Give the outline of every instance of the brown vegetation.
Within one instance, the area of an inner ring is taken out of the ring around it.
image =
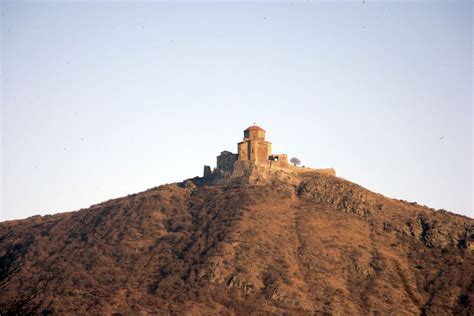
[[[451,314],[472,315],[474,308],[474,259],[473,255],[474,221],[465,217],[403,201],[393,200],[371,192],[353,183],[329,175],[310,173],[302,176],[297,184],[278,181],[263,185],[249,185],[195,186],[190,180],[180,184],[166,185],[137,194],[103,203],[80,211],[0,223],[0,309],[3,314],[51,313],[63,314],[132,314],[143,313],[246,314],[250,313],[329,314]]]

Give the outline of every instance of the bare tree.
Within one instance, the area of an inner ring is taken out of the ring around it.
[[[290,162],[294,164],[294,166],[300,165],[301,163],[301,162],[298,158],[294,157],[290,159]]]

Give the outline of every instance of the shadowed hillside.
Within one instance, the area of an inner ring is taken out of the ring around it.
[[[131,314],[144,313],[247,314],[251,312],[303,314],[452,314],[471,315],[474,311],[474,220],[444,211],[437,211],[412,203],[389,199],[350,182],[330,175],[308,172],[291,181],[274,180],[262,185],[241,184],[208,186],[196,180],[162,186],[137,194],[103,203],[81,211],[0,223],[0,309],[3,313],[68,313]]]

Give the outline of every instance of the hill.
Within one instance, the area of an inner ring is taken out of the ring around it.
[[[142,314],[247,314],[251,312],[262,314],[416,314],[425,315],[452,314],[471,315],[474,311],[474,220],[441,210],[437,211],[414,203],[390,199],[335,176],[314,172],[304,172],[285,180],[280,177],[258,184],[247,183],[211,185],[200,178],[191,179],[181,183],[165,185],[140,193],[102,203],[80,211],[0,223],[0,308],[3,314],[41,313],[46,314],[112,314],[119,315]]]

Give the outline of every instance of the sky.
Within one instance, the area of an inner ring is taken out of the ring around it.
[[[235,152],[246,128],[255,122],[266,130],[274,152],[298,157],[303,165],[316,168],[335,167],[338,175],[388,197],[407,200],[473,217],[473,65],[472,61],[473,5],[471,1],[420,1],[378,2],[365,0],[330,3],[313,1],[180,3],[152,2],[1,2],[1,156],[0,221],[78,210],[111,199],[142,191],[156,186],[202,175],[204,164],[215,166],[217,155],[224,150]]]

